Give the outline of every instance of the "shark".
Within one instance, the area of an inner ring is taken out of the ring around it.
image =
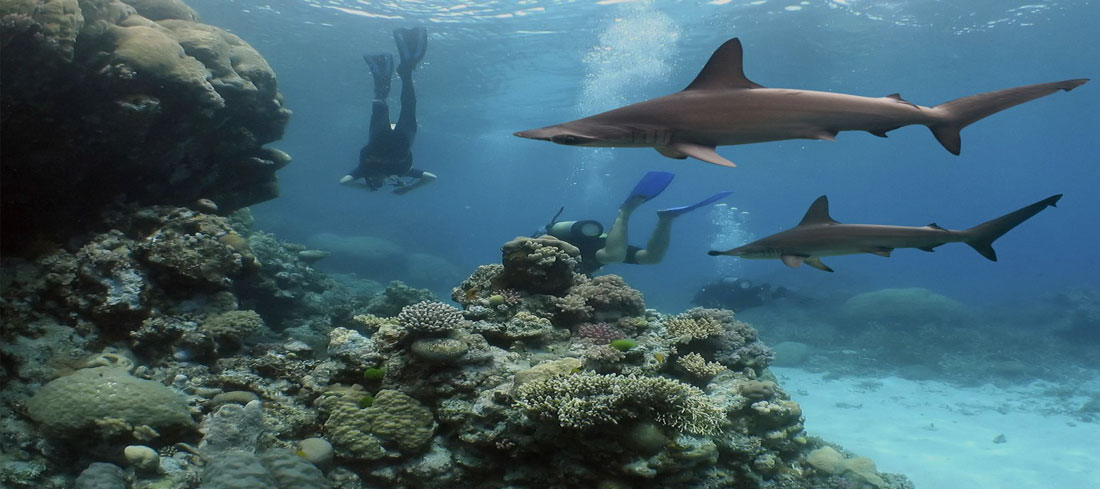
[[[929,127],[936,139],[952,154],[959,155],[961,151],[961,130],[976,121],[1006,109],[1062,90],[1067,92],[1090,80],[1083,78],[1015,87],[960,98],[932,107],[920,106],[905,100],[897,92],[880,98],[807,90],[766,88],[746,78],[743,69],[743,52],[740,40],[734,37],[721,45],[712,55],[696,78],[682,91],[572,121],[536,129],[514,132],[515,136],[573,146],[600,147],[652,147],[666,157],[680,159],[689,157],[730,168],[735,164],[717,153],[715,147],[795,139],[834,141],[840,131],[863,131],[885,138],[888,132],[904,126],[919,124]]]
[[[789,267],[796,268],[803,264],[828,272],[834,271],[821,261],[821,257],[867,253],[887,257],[897,248],[914,248],[929,252],[946,243],[965,242],[988,260],[997,261],[997,256],[992,246],[993,241],[1049,206],[1055,206],[1063,194],[1057,194],[966,230],[948,230],[934,223],[921,227],[839,223],[830,217],[828,198],[824,195],[815,200],[797,226],[726,251],[708,251],[709,256],[726,255],[750,259],[779,259]]]

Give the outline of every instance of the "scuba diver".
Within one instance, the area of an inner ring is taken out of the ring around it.
[[[426,28],[420,27],[407,29],[397,28],[393,33],[401,61],[396,70],[402,81],[401,110],[397,123],[391,125],[387,103],[394,66],[393,56],[388,53],[363,56],[374,78],[374,96],[369,131],[369,143],[361,149],[358,166],[339,180],[341,184],[362,187],[374,191],[387,184],[395,185],[394,193],[403,194],[434,181],[437,175],[414,168],[411,147],[417,130],[416,115],[416,100],[411,73],[425,54],[427,39]]]
[[[731,191],[723,191],[694,204],[658,210],[658,222],[648,241],[646,249],[628,245],[628,221],[633,211],[642,204],[656,197],[668,186],[675,175],[669,172],[651,171],[645,174],[619,208],[619,212],[609,232],[605,233],[601,224],[593,220],[569,221],[556,221],[564,208],[560,209],[541,233],[550,235],[580,248],[583,272],[590,275],[604,265],[614,263],[645,264],[656,264],[662,260],[669,246],[671,226],[675,218],[693,210],[713,203],[730,195]]]

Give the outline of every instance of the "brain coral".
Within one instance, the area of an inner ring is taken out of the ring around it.
[[[43,430],[54,436],[65,438],[76,437],[98,429],[101,435],[110,435],[107,427],[136,429],[145,426],[161,432],[178,431],[193,428],[194,424],[184,399],[171,389],[159,383],[134,377],[123,369],[111,367],[97,367],[80,370],[47,383],[27,402],[28,412]]]
[[[346,396],[329,396],[319,399],[318,403],[332,410],[329,419],[325,422],[324,429],[334,444],[350,457],[363,460],[376,460],[389,455],[409,454],[419,452],[426,448],[436,428],[432,411],[407,395],[395,390],[382,390],[375,397],[370,407],[358,408],[356,399]]]

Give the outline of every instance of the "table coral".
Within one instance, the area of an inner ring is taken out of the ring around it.
[[[563,427],[578,430],[604,425],[615,425],[636,419],[650,419],[672,429],[694,433],[707,434],[717,431],[723,419],[721,411],[698,388],[665,378],[580,373],[580,374],[551,377],[526,383],[518,387],[516,393],[516,405],[539,418],[554,420]]]

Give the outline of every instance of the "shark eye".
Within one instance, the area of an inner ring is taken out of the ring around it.
[[[576,136],[569,134],[565,134],[552,137],[552,142],[560,144],[571,145],[577,144],[581,142],[581,139]]]

